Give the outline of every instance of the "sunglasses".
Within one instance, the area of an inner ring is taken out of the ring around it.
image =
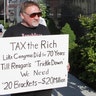
[[[29,15],[30,18],[33,18],[37,16],[39,17],[42,16],[42,12],[33,13],[31,14],[27,14],[26,12],[23,12],[27,15]]]

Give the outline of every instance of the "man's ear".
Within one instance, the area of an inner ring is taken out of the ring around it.
[[[21,20],[22,19],[24,19],[24,17],[22,13],[20,13]]]

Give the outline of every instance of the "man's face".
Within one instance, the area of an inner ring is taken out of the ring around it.
[[[32,6],[28,7],[25,11],[24,13],[23,11],[21,18],[23,19],[24,23],[25,26],[30,27],[35,27],[39,25],[39,21],[41,14],[41,13],[40,9],[36,6]]]

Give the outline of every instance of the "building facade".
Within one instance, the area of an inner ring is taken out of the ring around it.
[[[81,13],[85,15],[89,15],[93,13],[96,13],[96,0],[46,0],[46,3],[49,7],[50,5],[50,13],[53,14],[53,19],[55,17],[59,17],[57,16],[61,14],[63,9],[65,8],[66,9],[65,11],[69,11],[67,9],[70,8],[70,10],[74,8],[75,8],[77,9],[72,10],[76,12],[78,9],[79,13]],[[69,14],[64,14],[67,15]],[[64,7],[68,7],[66,8]]]
[[[50,11],[50,13],[49,13],[51,18],[54,20],[57,26],[57,27],[61,29],[66,23],[69,23],[71,27],[71,28],[74,32],[75,33],[77,38],[83,35],[84,35],[84,31],[81,27],[79,20],[79,18],[77,18],[81,15],[79,14],[89,16],[94,13],[96,13],[96,0],[46,0],[46,3]]]

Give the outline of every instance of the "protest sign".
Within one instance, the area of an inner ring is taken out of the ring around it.
[[[4,38],[0,38],[0,95],[18,93],[23,92],[40,90],[47,89],[63,87],[66,87],[67,85],[68,79],[67,81],[68,73],[67,69],[68,61],[68,44],[69,40],[68,39],[68,35],[47,35],[45,36],[38,36],[18,37],[14,37],[8,38],[10,37]]]

